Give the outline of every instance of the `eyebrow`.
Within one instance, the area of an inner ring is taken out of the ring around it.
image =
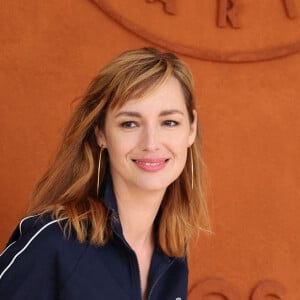
[[[132,111],[121,111],[114,117],[116,118],[122,116],[128,116],[140,118],[143,116],[140,113]],[[159,116],[166,116],[176,114],[184,115],[185,114],[181,111],[176,109],[172,109],[168,110],[165,110],[159,113]]]

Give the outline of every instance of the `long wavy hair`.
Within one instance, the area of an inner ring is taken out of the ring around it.
[[[51,213],[57,219],[65,218],[64,228],[67,232],[74,229],[80,242],[87,241],[96,245],[103,245],[108,242],[112,235],[107,209],[101,200],[102,192],[99,198],[96,190],[97,182],[97,168],[99,149],[94,132],[96,126],[103,128],[107,110],[121,106],[133,97],[140,97],[159,86],[172,75],[180,82],[191,124],[194,118],[193,111],[196,107],[195,101],[192,75],[188,67],[177,57],[171,53],[164,53],[152,48],[144,48],[124,52],[107,64],[91,82],[88,87],[66,128],[62,142],[54,159],[50,166],[33,190],[28,213],[33,214]],[[186,164],[181,174],[167,189],[160,208],[157,230],[158,244],[166,255],[180,257],[184,255],[188,244],[195,232],[209,229],[209,221],[204,191],[204,164],[202,159],[200,133],[198,125],[196,138],[187,155]],[[109,170],[109,162],[108,153],[104,151],[101,162],[101,170]],[[103,173],[100,179],[100,190],[104,190],[105,178]]]

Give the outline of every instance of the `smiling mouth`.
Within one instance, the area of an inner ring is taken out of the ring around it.
[[[164,168],[167,164],[169,160],[170,159],[161,158],[163,159],[141,159],[133,160],[134,163],[141,169],[148,172],[153,172],[158,171]]]

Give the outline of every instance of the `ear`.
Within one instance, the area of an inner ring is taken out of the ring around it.
[[[106,145],[106,141],[104,133],[102,129],[100,129],[97,125],[94,130],[95,138],[96,136],[97,143],[99,146],[100,147],[105,147]]]
[[[197,118],[197,114],[196,110],[193,110],[193,114],[194,118],[193,122],[190,125],[190,132],[188,140],[188,146],[191,146],[194,142],[196,137],[197,131],[197,122],[198,122]]]

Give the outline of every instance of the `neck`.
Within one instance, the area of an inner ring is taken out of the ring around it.
[[[128,243],[133,249],[138,250],[150,245],[154,246],[153,231],[153,224],[163,198],[164,191],[147,191],[130,188],[117,184],[114,189],[117,201],[117,205],[124,236]]]

